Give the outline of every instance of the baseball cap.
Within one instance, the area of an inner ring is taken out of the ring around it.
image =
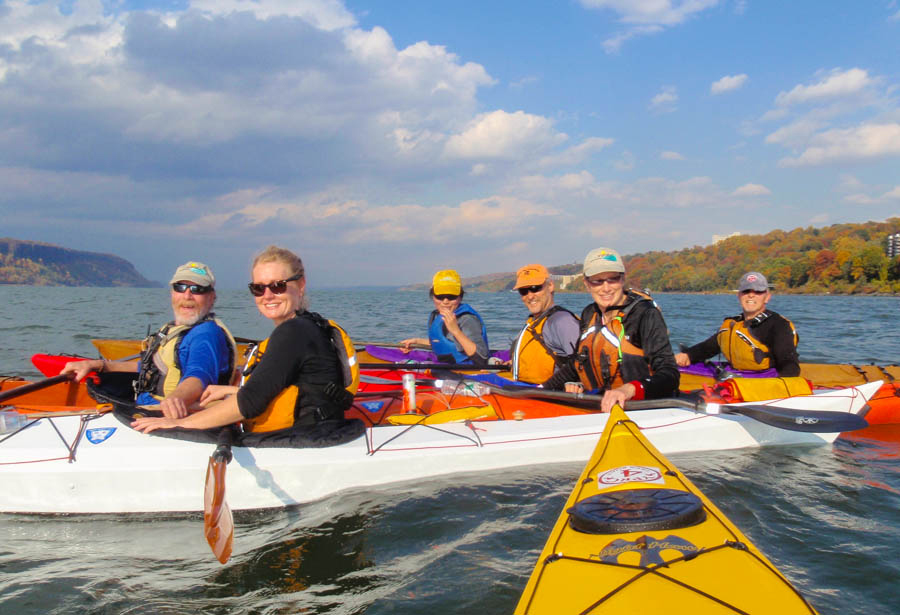
[[[585,258],[583,268],[583,273],[585,277],[590,277],[600,273],[609,272],[616,272],[625,273],[625,268],[622,259],[618,252],[609,248],[597,248],[589,252]]]
[[[548,270],[543,265],[537,264],[530,264],[522,267],[518,270],[515,284],[513,288],[518,289],[524,287],[541,285],[546,281],[549,276]]]
[[[184,280],[206,286],[215,287],[215,277],[208,266],[200,262],[192,261],[179,266],[176,270],[169,284]]]
[[[768,291],[768,284],[766,278],[761,273],[752,271],[744,274],[740,279],[738,286],[738,291],[752,290],[762,292]]]
[[[435,295],[441,295],[445,294],[454,295],[460,295],[462,287],[460,275],[454,270],[440,270],[433,276],[432,285],[433,291]]]

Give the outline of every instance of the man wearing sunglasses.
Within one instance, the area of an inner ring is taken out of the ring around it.
[[[561,306],[554,305],[554,283],[545,267],[540,264],[528,264],[517,270],[514,288],[520,294],[522,302],[530,314],[525,325],[513,344],[510,352],[512,379],[533,384],[542,384],[555,373],[557,366],[563,364],[568,356],[574,353],[579,334],[579,323],[576,316]]]
[[[191,406],[197,402],[205,388],[211,384],[229,384],[233,376],[237,351],[234,339],[223,323],[215,317],[212,311],[216,296],[214,275],[207,265],[197,262],[189,262],[177,268],[170,282],[170,296],[174,319],[144,341],[141,357],[138,361],[112,361],[96,359],[68,363],[61,373],[74,373],[77,380],[81,380],[88,372],[138,372],[134,387],[137,405],[159,405],[165,417],[180,418],[186,416]]]
[[[583,271],[585,284],[593,300],[581,313],[581,333],[576,351],[544,386],[551,389],[564,389],[570,392],[597,391],[602,394],[601,411],[609,412],[614,405],[632,399],[654,399],[672,397],[676,394],[680,378],[663,316],[651,297],[625,286],[625,266],[618,252],[609,248],[600,248],[590,251],[584,260]]]
[[[750,271],[741,276],[738,285],[738,296],[742,311],[740,315],[726,318],[717,332],[707,339],[675,355],[678,365],[684,367],[707,360],[720,353],[734,369],[745,371],[762,371],[774,368],[780,376],[800,376],[800,370],[797,346],[799,339],[792,322],[766,307],[771,297],[766,278],[760,272]]]

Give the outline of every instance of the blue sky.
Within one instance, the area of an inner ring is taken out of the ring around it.
[[[211,265],[225,286],[244,284],[251,255],[271,242],[296,250],[307,264],[311,286],[426,282],[436,269],[456,268],[465,276],[514,269],[532,261],[551,265],[579,261],[593,247],[609,246],[626,253],[710,244],[713,236],[872,220],[900,215],[900,4],[895,0],[844,2],[721,0],[610,0],[454,2],[250,0],[0,2],[0,235],[122,255],[152,279],[165,280],[178,263],[197,258]]]

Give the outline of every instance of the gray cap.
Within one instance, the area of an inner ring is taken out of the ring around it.
[[[215,277],[208,266],[199,262],[191,261],[178,267],[172,277],[170,283],[175,283],[181,281],[187,281],[206,286],[215,287]]]
[[[742,292],[746,290],[752,290],[762,292],[768,291],[768,284],[766,278],[759,272],[752,271],[744,274],[740,279],[738,286],[738,291]]]
[[[585,258],[583,266],[583,273],[585,277],[591,277],[597,274],[607,272],[614,272],[625,273],[625,268],[623,262],[619,253],[612,249],[608,248],[597,248],[589,252]]]

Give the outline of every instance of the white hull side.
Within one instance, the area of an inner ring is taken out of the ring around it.
[[[597,414],[542,419],[446,424],[430,427],[380,426],[366,430],[366,436],[340,446],[313,449],[233,448],[234,458],[227,470],[227,500],[233,510],[281,507],[312,501],[345,490],[456,473],[485,471],[526,465],[584,461],[590,455],[609,415]],[[206,465],[215,446],[145,435],[131,430],[109,414],[91,421],[77,446],[74,463],[64,458],[68,453],[53,424],[70,443],[78,433],[80,417],[45,419],[0,444],[0,512],[37,513],[120,513],[202,511]],[[634,411],[629,415],[662,453],[733,449],[756,446],[831,443],[839,435],[789,431],[771,427],[739,415],[704,415],[682,409]],[[807,398],[803,408],[858,412],[879,384],[864,385],[855,399],[839,391]],[[107,439],[95,444],[90,441],[109,429],[115,429]],[[795,400],[790,400],[785,406],[798,407]]]

